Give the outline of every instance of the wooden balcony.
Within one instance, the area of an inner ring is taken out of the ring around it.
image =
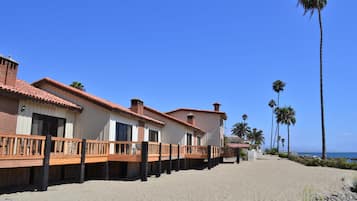
[[[49,160],[49,166],[59,165],[80,164],[82,160],[85,163],[101,163],[110,161],[129,162],[141,162],[143,153],[142,146],[142,142],[112,141],[82,140],[83,139],[51,137]],[[44,162],[46,138],[45,136],[24,135],[14,135],[0,134],[0,168],[10,168],[25,167],[42,166]],[[218,158],[222,155],[219,147],[209,146],[185,146],[174,144],[168,144],[152,142],[147,142],[147,161],[151,162],[182,159],[199,159]],[[210,156],[208,156],[208,147],[211,147]],[[86,150],[82,150],[84,146]]]

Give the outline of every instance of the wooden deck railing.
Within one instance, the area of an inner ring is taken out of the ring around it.
[[[178,153],[178,146],[179,145],[175,144],[170,145],[172,146],[172,158],[177,159]]]
[[[43,159],[44,157],[44,153],[45,137],[41,136],[18,135],[14,135],[0,134],[0,160],[3,159]]]
[[[86,141],[86,156],[108,156],[109,150],[109,142],[107,141],[88,140],[87,140]]]
[[[110,141],[109,144],[109,159],[115,161],[137,162],[141,160],[141,142],[120,141]]]
[[[91,163],[111,161],[141,162],[142,146],[142,142],[118,141],[109,141],[87,140],[68,138],[52,137],[51,140],[50,165],[78,164],[81,162],[82,150],[85,141],[86,148],[84,157],[85,163]],[[4,161],[16,160],[37,160],[36,165],[40,165],[45,156],[45,146],[46,136],[25,135],[16,135],[0,134],[0,167],[7,167],[14,163],[10,162],[5,163]],[[171,159],[176,160],[179,152],[180,152],[180,159],[186,158],[191,159],[208,159],[208,146],[186,146],[182,145],[178,148],[177,144],[171,144]],[[154,142],[148,142],[148,162],[159,161],[160,151],[159,153],[160,143]],[[161,143],[161,160],[170,160],[170,144]],[[219,147],[211,146],[211,158],[217,158],[221,156],[222,152]],[[34,161],[27,165],[34,165]]]
[[[207,146],[186,146],[186,157],[189,158],[206,158],[208,157]]]

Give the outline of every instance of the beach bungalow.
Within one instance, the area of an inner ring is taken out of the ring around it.
[[[224,121],[227,120],[227,116],[225,112],[220,111],[220,103],[213,103],[214,109],[212,110],[202,110],[198,109],[182,108],[171,111],[166,113],[166,114],[181,120],[186,120],[188,116],[194,116],[195,120],[195,125],[200,128],[204,130],[206,134],[204,140],[206,145],[211,145],[220,147],[224,147]]]
[[[82,108],[76,104],[61,98],[45,91],[37,88],[21,80],[17,79],[18,63],[12,59],[0,56],[0,154],[4,155],[7,153],[14,155],[9,146],[16,146],[19,153],[21,148],[28,147],[28,152],[40,152],[41,140],[29,139],[25,136],[36,135],[50,135],[54,137],[61,137],[72,138],[74,134],[74,127],[77,115],[81,114]],[[40,160],[17,160],[15,164],[14,161],[0,160],[0,175],[1,179],[0,186],[5,186],[19,184],[26,184],[29,180],[31,168],[5,169],[12,166],[23,167],[30,165],[37,166]],[[18,136],[23,136],[21,141],[16,141]]]
[[[74,128],[75,132],[75,138],[82,138],[94,140],[115,141],[121,141],[134,142],[139,143],[134,146],[130,145],[131,149],[135,149],[140,147],[140,142],[145,141],[150,141],[161,142],[162,130],[165,123],[143,114],[143,102],[137,99],[131,100],[131,108],[129,109],[101,98],[59,82],[49,78],[44,78],[32,84],[41,89],[81,106],[82,112],[76,117],[76,123]],[[110,176],[115,177],[122,177],[135,178],[139,176],[139,164],[134,161],[130,162],[121,162],[116,163],[112,161],[110,169],[115,169]],[[112,144],[110,147],[110,154],[113,154],[118,151],[119,145]],[[97,172],[94,167],[92,172]]]

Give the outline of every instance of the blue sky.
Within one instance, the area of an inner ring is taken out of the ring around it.
[[[65,83],[70,83],[75,80],[82,81],[88,92],[129,107],[130,98],[137,97],[143,99],[145,104],[163,111],[167,111],[180,107],[211,109],[213,102],[217,101],[221,103],[229,118],[226,123],[227,135],[235,122],[241,121],[241,116],[244,112],[249,115],[248,121],[251,126],[263,129],[268,145],[270,140],[271,109],[266,105],[270,99],[277,97],[271,87],[273,80],[280,79],[288,83],[281,97],[281,105],[292,105],[297,113],[297,125],[291,129],[291,146],[294,151],[319,151],[321,146],[319,99],[319,33],[317,17],[303,16],[303,9],[297,6],[297,0],[253,1],[230,1],[192,0],[169,1],[165,0],[143,1],[124,0],[118,1],[71,1],[67,0],[55,1],[26,1],[14,0],[2,2],[0,14],[1,24],[1,37],[0,54],[10,55],[20,63],[19,78],[32,82],[45,77],[50,77]],[[357,29],[355,25],[357,0],[346,0],[344,1],[330,1],[323,13],[325,33],[324,58],[327,145],[328,151],[357,151],[357,130],[356,126],[357,96],[356,65]],[[286,136],[286,128],[282,127],[281,135]]]

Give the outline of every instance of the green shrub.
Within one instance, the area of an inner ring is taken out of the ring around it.
[[[271,148],[273,149],[266,149],[265,152],[267,154],[274,155],[278,155],[278,152],[276,148]]]
[[[316,166],[329,167],[343,169],[348,169],[357,170],[357,163],[352,163],[347,161],[347,159],[341,158],[334,159],[330,159],[322,160],[318,158],[309,157],[305,156],[298,156],[290,155],[289,158],[289,160],[294,161],[307,166]],[[283,157],[285,156],[281,154],[279,156]]]
[[[357,177],[354,177],[353,182],[352,180],[352,184],[351,191],[352,191],[356,193],[357,193]]]
[[[286,153],[279,153],[279,157],[284,158],[288,158],[288,154]]]

